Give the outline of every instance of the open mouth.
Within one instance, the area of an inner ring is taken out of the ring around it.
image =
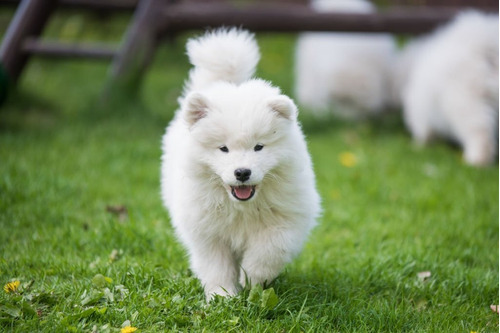
[[[255,193],[255,190],[256,186],[254,185],[242,185],[238,186],[231,186],[231,192],[233,196],[237,199],[241,201],[245,201],[250,199],[251,198],[252,198]]]

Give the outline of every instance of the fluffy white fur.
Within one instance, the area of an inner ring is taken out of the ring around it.
[[[472,10],[460,14],[450,23],[426,38],[416,41],[405,50],[399,62],[397,78],[400,87],[405,121],[416,142],[423,145],[436,136],[446,138],[457,142],[464,148],[464,160],[471,165],[486,165],[493,162],[498,153],[498,70],[499,25],[498,15],[484,14]]]
[[[395,55],[395,43],[391,35],[387,34],[340,33],[333,32],[322,33],[302,33],[297,42],[295,69],[296,74],[295,87],[295,92],[298,102],[316,114],[320,115],[330,111],[344,117],[354,119],[378,113],[391,103],[391,91],[390,87],[391,71],[391,64]],[[311,3],[313,9],[319,12],[360,13],[369,13],[375,10],[372,4],[363,0],[316,0]]]
[[[245,30],[217,30],[187,43],[189,59],[194,66],[190,73],[178,112],[168,127],[163,139],[162,176],[162,196],[178,236],[188,251],[192,270],[201,281],[208,299],[215,295],[233,295],[248,282],[252,284],[270,283],[300,250],[320,211],[320,199],[315,188],[315,177],[303,134],[297,120],[297,109],[293,101],[267,82],[251,78],[260,57],[258,47],[252,35]],[[235,170],[242,169],[252,170],[248,180],[237,180]],[[232,192],[240,185],[246,185],[239,195],[249,200],[241,201]],[[255,193],[248,199],[250,188]]]

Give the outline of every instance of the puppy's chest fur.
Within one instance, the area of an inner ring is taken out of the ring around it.
[[[252,241],[255,237],[259,237],[259,234],[272,232],[273,229],[284,227],[287,223],[286,218],[278,209],[271,207],[265,202],[261,200],[257,200],[254,202],[245,203],[243,208],[241,204],[230,202],[226,202],[224,206],[219,206],[207,214],[203,219],[203,232],[213,239],[218,239],[224,243],[228,244],[235,250],[240,250],[245,248],[248,241]]]

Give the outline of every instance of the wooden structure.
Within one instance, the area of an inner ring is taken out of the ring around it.
[[[222,26],[238,26],[254,31],[286,32],[319,31],[383,32],[403,34],[417,34],[431,31],[437,26],[451,19],[457,11],[466,7],[473,7],[488,11],[498,12],[498,2],[494,0],[387,0],[391,5],[373,14],[318,13],[311,10],[305,0],[239,1],[237,6],[228,1],[218,0],[205,1],[181,0],[58,0],[0,0],[0,4],[19,3],[16,13],[8,29],[0,48],[0,61],[11,82],[15,83],[30,55],[34,54],[47,56],[80,57],[113,60],[111,74],[114,81],[133,83],[140,79],[147,67],[159,41],[166,36],[187,30]],[[134,14],[119,49],[103,45],[66,45],[55,42],[41,41],[39,37],[45,24],[58,5],[108,11],[125,10],[134,10]]]
[[[65,44],[53,41],[43,41],[39,37],[51,15],[59,5],[69,7],[103,11],[115,11],[134,10],[138,0],[25,0],[21,1],[11,0],[0,0],[1,5],[17,5],[17,10],[10,24],[0,47],[0,61],[2,69],[12,83],[16,82],[26,62],[31,55],[83,58],[106,59],[110,60],[114,58],[117,48],[103,44]]]

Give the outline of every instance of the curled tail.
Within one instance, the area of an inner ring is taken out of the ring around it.
[[[194,66],[189,73],[189,79],[186,83],[185,90],[185,94],[191,91],[202,89],[215,81],[224,81],[239,84],[251,78],[253,75],[260,57],[259,49],[253,34],[247,31],[235,28],[229,29],[222,28],[206,34],[198,38],[189,40],[187,44],[187,51],[191,64]]]

